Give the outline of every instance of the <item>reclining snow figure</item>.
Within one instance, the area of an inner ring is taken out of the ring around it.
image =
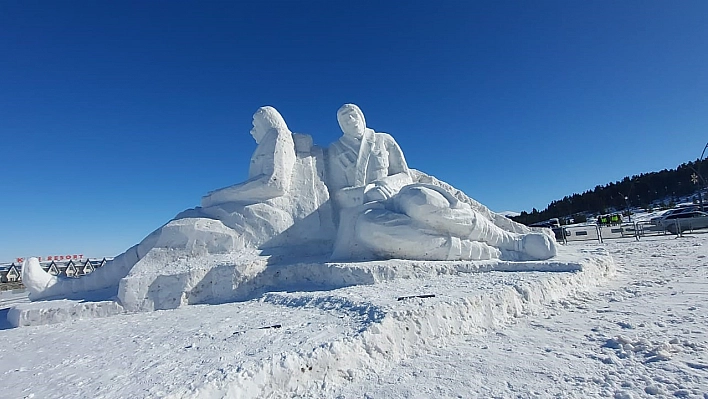
[[[328,148],[328,186],[339,211],[339,228],[333,256],[336,259],[389,259],[394,258],[420,260],[482,260],[504,258],[512,260],[544,260],[556,255],[556,241],[547,234],[528,232],[521,234],[505,230],[439,185],[418,182],[414,183],[400,147],[390,135],[367,129],[363,113],[356,105],[346,104],[338,110],[338,121],[344,135]]]
[[[322,149],[312,145],[311,136],[291,133],[281,115],[273,107],[262,107],[254,115],[251,133],[258,145],[250,161],[248,181],[211,192],[202,198],[201,207],[184,211],[136,245],[91,274],[77,279],[52,276],[42,270],[36,259],[28,260],[23,266],[23,280],[29,291],[31,300],[54,297],[75,297],[81,293],[112,287],[116,288],[119,301],[127,310],[147,310],[173,308],[184,304],[222,301],[229,298],[228,288],[236,289],[238,284],[259,272],[267,264],[252,261],[260,254],[287,254],[291,257],[330,253],[335,230],[328,191],[324,183],[324,155]],[[222,281],[210,286],[204,282],[209,279]],[[175,297],[175,286],[182,296]],[[223,292],[208,292],[218,288]]]
[[[329,259],[340,261],[383,260],[389,259],[454,261],[496,259],[509,260],[540,260],[556,255],[556,243],[550,235],[538,233],[493,212],[447,184],[421,172],[409,169],[399,146],[391,136],[368,129],[361,109],[348,103],[339,110],[338,119],[344,135],[325,151],[313,144],[310,136],[291,133],[280,114],[273,107],[262,107],[254,115],[251,133],[258,145],[252,157],[247,181],[211,192],[202,198],[201,207],[186,210],[100,269],[82,278],[60,278],[44,272],[35,257],[26,261],[22,269],[22,278],[30,293],[30,300],[61,297],[98,299],[92,293],[105,288],[102,299],[117,298],[125,310],[144,311],[175,308],[187,304],[224,302],[245,299],[265,289],[281,289],[288,284],[316,284],[317,280],[330,284],[337,278],[344,285],[358,284],[365,273],[334,276],[338,263],[326,263]],[[345,273],[352,268],[344,264]]]

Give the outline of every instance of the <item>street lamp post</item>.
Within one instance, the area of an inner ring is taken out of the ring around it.
[[[704,155],[705,155],[706,149],[708,149],[708,143],[706,143],[699,159],[695,173],[691,177],[693,182],[698,185],[698,193],[700,210],[704,212],[704,208],[702,196],[702,191],[705,186],[705,181],[700,171]]]
[[[624,197],[625,200],[627,212],[629,220],[630,223],[631,221],[631,212],[629,204],[629,197],[627,196]]]
[[[626,207],[626,212],[629,219],[629,222],[631,222],[631,212],[629,202],[629,197],[620,192],[617,193],[624,198]]]

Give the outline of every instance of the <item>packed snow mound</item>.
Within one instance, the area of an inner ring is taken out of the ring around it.
[[[9,310],[7,318],[8,322],[14,327],[18,327],[59,323],[81,319],[101,318],[115,315],[123,313],[124,309],[121,305],[114,301],[81,302],[63,299],[54,301],[50,303],[25,303],[15,306]]]
[[[41,267],[38,259],[34,257],[23,260],[22,271],[22,279],[23,283],[30,293],[31,299],[36,299],[31,296],[36,293],[46,292],[49,287],[55,283],[56,278],[50,274],[45,272]]]
[[[165,248],[182,249],[198,253],[228,253],[244,247],[241,236],[235,231],[227,227],[219,220],[192,218],[185,218],[171,221],[166,225],[161,228],[159,233],[155,237],[154,247],[159,248]]]
[[[243,248],[239,235],[216,220],[195,218],[173,220],[148,236],[139,244],[131,248],[91,274],[80,278],[63,278],[45,273],[36,258],[30,258],[24,261],[22,269],[22,279],[29,292],[29,299],[34,300],[58,297],[74,297],[86,294],[91,296],[94,291],[103,290],[106,297],[101,299],[108,299],[116,294],[119,281],[130,273],[136,264],[155,248],[169,248],[174,251],[186,254],[226,253]],[[168,264],[161,264],[162,270],[166,270]]]

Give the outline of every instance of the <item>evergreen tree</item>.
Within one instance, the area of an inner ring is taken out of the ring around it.
[[[542,212],[533,207],[531,214],[523,210],[520,215],[511,219],[524,224],[530,224],[554,218],[565,219],[571,217],[578,223],[579,215],[618,212],[625,212],[628,206],[638,206],[653,210],[652,204],[661,201],[659,206],[663,209],[674,206],[680,197],[690,196],[707,184],[702,175],[702,170],[708,171],[708,159],[697,160],[679,165],[676,169],[659,171],[624,177],[621,181],[611,182],[603,186],[598,185],[592,190],[585,191],[581,194],[575,193],[553,201]],[[699,184],[692,183],[691,176],[695,173],[699,178]]]

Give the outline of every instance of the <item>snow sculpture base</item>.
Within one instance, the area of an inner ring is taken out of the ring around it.
[[[381,278],[380,284],[355,286],[325,291],[270,292],[250,301],[212,306],[190,306],[154,315],[126,314],[111,318],[32,329],[29,344],[27,332],[15,331],[5,335],[7,346],[13,348],[10,359],[21,359],[23,369],[12,374],[22,384],[9,384],[3,392],[9,397],[26,397],[29,380],[35,397],[69,396],[74,397],[228,397],[251,398],[295,396],[312,397],[335,397],[342,385],[365,381],[370,376],[383,375],[400,362],[460,340],[457,336],[493,331],[521,317],[543,311],[545,305],[604,283],[614,270],[612,259],[604,250],[588,252],[575,251],[575,258],[565,256],[557,262],[538,262],[535,267],[551,269],[576,268],[575,272],[465,273],[464,268],[478,269],[476,265],[445,262],[395,262],[398,268],[387,267],[385,262],[320,265],[331,269],[334,273]],[[90,351],[85,348],[104,348],[106,337],[110,337],[110,345],[134,351],[128,356],[122,351],[108,350],[86,356]],[[105,373],[131,376],[131,384],[106,383]],[[434,298],[397,300],[402,296],[436,294]],[[81,344],[73,351],[66,337],[80,337]],[[80,385],[70,380],[77,375],[88,375]],[[37,355],[37,341],[45,344],[41,357]],[[498,266],[514,270],[519,264],[508,263]],[[9,364],[7,368],[13,371],[21,366]],[[102,370],[103,374],[95,377],[95,370]],[[392,278],[420,276],[425,278]],[[277,324],[282,328],[267,329]]]
[[[74,320],[106,317],[124,313],[123,307],[115,301],[107,301],[89,302],[69,300],[55,300],[42,302],[26,303],[16,305],[8,311],[7,320],[14,327],[61,323],[61,322]]]
[[[563,247],[558,256],[549,261],[515,262],[495,260],[485,261],[421,261],[397,260],[343,263],[314,258],[290,264],[283,255],[263,256],[255,252],[234,254],[205,254],[198,256],[186,251],[163,249],[154,249],[138,262],[129,275],[121,280],[118,295],[121,301],[111,302],[41,301],[16,306],[8,316],[12,325],[19,326],[54,323],[74,319],[109,316],[124,311],[133,312],[172,309],[187,305],[240,302],[262,297],[265,293],[278,291],[297,292],[329,291],[357,285],[372,285],[399,280],[422,280],[440,276],[458,276],[472,273],[505,272],[544,272],[550,285],[555,279],[575,276],[585,282],[600,278],[612,269],[612,258],[593,254],[581,254]],[[562,288],[566,290],[578,289],[578,285]],[[170,264],[168,270],[159,266]]]

